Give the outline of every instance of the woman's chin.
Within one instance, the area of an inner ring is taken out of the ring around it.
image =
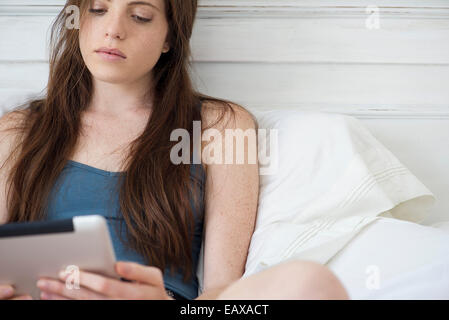
[[[114,84],[118,84],[125,83],[130,79],[128,79],[123,76],[123,71],[122,73],[112,72],[101,72],[103,73],[97,72],[99,73],[92,73],[93,78],[97,79],[96,80],[104,82]]]

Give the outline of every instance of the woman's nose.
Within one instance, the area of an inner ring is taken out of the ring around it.
[[[106,33],[106,37],[121,39],[123,39],[123,35],[122,37],[121,33],[113,31],[107,31]]]
[[[109,37],[113,39],[124,39],[126,35],[125,29],[121,21],[121,18],[117,16],[112,17],[111,15],[111,19],[109,19],[106,23],[106,37]]]

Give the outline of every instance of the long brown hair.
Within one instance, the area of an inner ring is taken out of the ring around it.
[[[191,252],[194,226],[194,218],[189,198],[194,195],[194,203],[198,203],[198,183],[191,184],[190,164],[174,165],[169,158],[170,150],[177,142],[170,142],[170,134],[174,129],[181,128],[188,130],[192,138],[193,120],[201,120],[201,114],[195,106],[201,101],[214,101],[223,104],[221,116],[210,127],[221,121],[225,113],[235,114],[230,101],[201,94],[194,90],[188,74],[190,51],[190,40],[197,10],[197,0],[165,0],[167,16],[170,28],[169,32],[170,50],[161,56],[153,70],[154,74],[153,88],[154,96],[152,114],[142,134],[131,143],[124,165],[126,174],[120,188],[120,208],[128,230],[128,241],[124,243],[144,256],[148,263],[163,270],[170,265],[173,273],[175,267],[183,268],[185,282],[193,276]],[[73,153],[78,139],[81,123],[81,114],[89,104],[92,93],[92,76],[83,61],[78,42],[79,30],[66,28],[66,8],[71,5],[79,6],[82,18],[91,1],[69,0],[57,17],[51,29],[49,69],[50,70],[46,93],[40,97],[34,97],[11,112],[23,114],[23,121],[18,122],[16,128],[20,134],[15,147],[7,161],[14,159],[7,181],[7,191],[8,223],[45,220],[48,199],[55,182]]]

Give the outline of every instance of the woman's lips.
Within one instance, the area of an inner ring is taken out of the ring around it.
[[[98,52],[103,52],[111,54],[117,55],[123,58],[126,58],[126,55],[118,49],[116,48],[102,47],[96,50]]]
[[[100,56],[106,60],[111,61],[121,60],[125,60],[125,58],[119,55],[113,54],[114,53],[109,53],[101,51],[96,51],[96,53],[100,55]]]

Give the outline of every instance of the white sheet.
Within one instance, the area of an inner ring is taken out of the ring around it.
[[[377,220],[365,228],[344,248],[332,259],[326,265],[336,274],[348,291],[351,299],[449,299],[449,231],[391,218],[384,217]],[[439,225],[447,226],[449,221]]]
[[[425,300],[429,299],[434,300],[449,300],[449,257],[442,257],[441,261],[429,264],[424,266],[397,276],[385,282],[385,284],[377,290],[371,290],[368,294],[365,291],[353,293],[353,299],[374,300]]]

